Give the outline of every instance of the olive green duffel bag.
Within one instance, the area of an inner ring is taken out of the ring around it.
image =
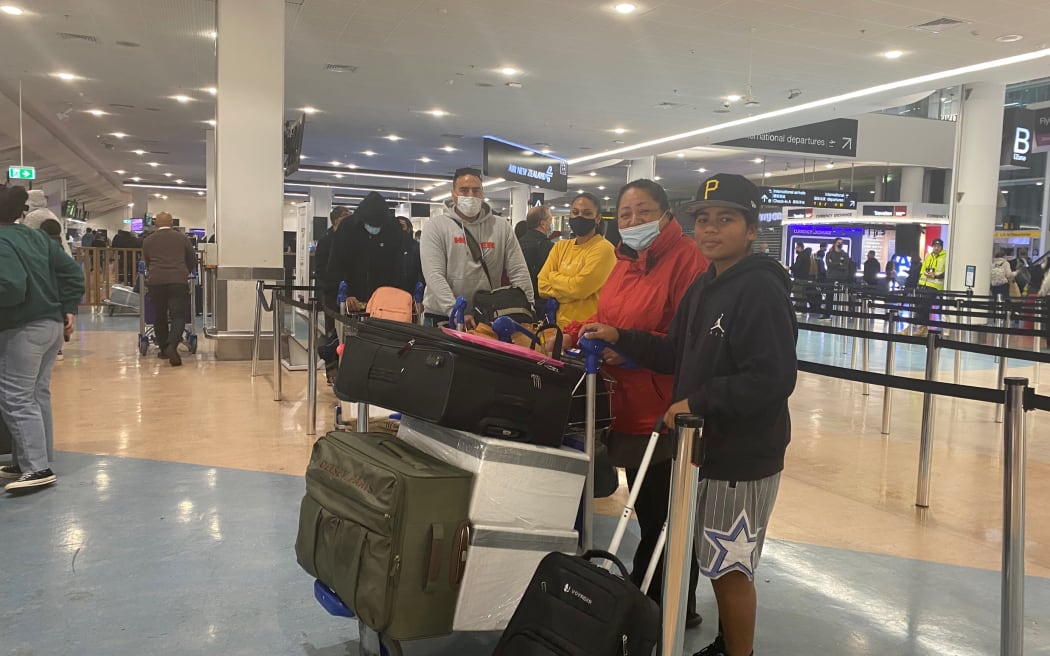
[[[399,641],[451,633],[468,538],[467,518],[473,475],[444,463],[386,434],[333,432],[316,441],[306,475],[306,493],[302,502],[295,550],[299,563],[306,571],[328,585],[365,624]]]

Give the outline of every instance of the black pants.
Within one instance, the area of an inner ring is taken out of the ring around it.
[[[932,320],[932,316],[934,305],[938,295],[939,290],[923,285],[919,285],[916,289],[916,319],[926,323]]]
[[[673,460],[669,459],[650,465],[636,500],[635,509],[641,531],[641,539],[633,560],[632,579],[639,587],[643,580],[664,523],[667,518]],[[691,550],[690,583],[690,593],[688,597],[688,613],[694,613],[696,609],[696,589],[699,577],[699,568],[695,554],[695,550]],[[662,603],[663,559],[662,554],[647,594],[658,603]],[[629,487],[633,488],[639,469],[627,468],[626,473]]]
[[[169,347],[177,347],[181,340],[183,331],[188,317],[189,299],[189,289],[186,283],[178,284],[148,284],[148,290],[153,309],[153,323],[158,346],[164,351]]]
[[[330,292],[326,290],[322,292],[322,298],[323,306],[327,309],[338,314],[340,310],[338,306],[338,296],[337,292]],[[324,316],[325,335],[330,335],[335,334],[335,319],[326,313]]]

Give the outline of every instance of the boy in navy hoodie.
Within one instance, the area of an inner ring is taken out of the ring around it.
[[[697,508],[696,550],[702,573],[711,580],[718,606],[720,631],[715,641],[695,656],[745,656],[752,655],[757,604],[754,577],[776,495],[790,433],[788,399],[794,388],[797,374],[796,352],[797,326],[789,298],[791,280],[776,260],[750,252],[758,230],[759,191],[750,181],[738,175],[718,174],[705,181],[685,211],[695,219],[695,240],[712,265],[688,290],[666,336],[593,324],[584,328],[585,335],[617,344],[617,349],[640,365],[656,371],[674,374],[674,401],[664,419],[671,426],[676,414],[689,413],[704,417],[702,453],[696,455],[701,478]]]

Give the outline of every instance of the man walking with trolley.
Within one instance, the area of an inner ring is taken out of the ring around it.
[[[189,315],[189,290],[188,279],[196,264],[196,259],[191,242],[185,235],[173,229],[173,218],[168,212],[160,212],[153,218],[157,230],[144,241],[143,256],[148,272],[148,292],[153,305],[154,327],[157,343],[160,348],[159,358],[167,358],[172,366],[181,366],[182,362],[178,349],[187,318],[192,319]]]

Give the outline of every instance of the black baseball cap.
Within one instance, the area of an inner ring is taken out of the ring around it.
[[[943,242],[944,241],[939,238],[932,240],[932,245],[942,246],[943,248]]]
[[[752,182],[740,175],[720,173],[708,178],[698,188],[694,201],[687,204],[684,211],[690,215],[694,215],[702,209],[708,207],[726,207],[742,211],[748,218],[749,222],[753,223],[757,221],[761,198],[759,190]]]

